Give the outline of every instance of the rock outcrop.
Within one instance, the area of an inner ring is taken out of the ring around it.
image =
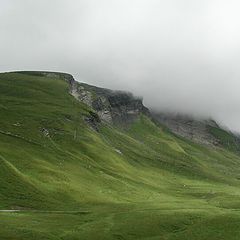
[[[150,115],[149,110],[142,104],[142,99],[134,96],[130,93],[121,91],[115,91],[103,88],[101,88],[77,82],[73,79],[70,82],[70,93],[78,100],[83,102],[92,108],[96,111],[101,121],[109,123],[113,123],[119,125],[127,125],[132,122],[138,118],[140,114]]]
[[[218,139],[212,135],[209,131],[210,127],[219,128],[218,124],[214,121],[210,119],[206,120],[207,119],[198,119],[185,115],[178,114],[164,113],[152,113],[154,119],[166,126],[175,134],[201,144],[208,145],[215,145],[213,146],[219,145],[219,139]]]

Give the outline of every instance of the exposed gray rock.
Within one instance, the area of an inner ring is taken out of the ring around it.
[[[99,116],[100,120],[108,123],[112,123],[120,125],[125,125],[130,123],[137,119],[141,113],[148,115],[150,115],[149,110],[142,104],[142,99],[134,96],[130,93],[121,91],[114,91],[85,84],[76,82],[73,78],[69,81],[70,85],[70,93],[78,100],[83,102],[95,110]]]
[[[219,140],[215,138],[212,134],[210,134],[208,130],[209,126],[214,127],[219,127],[216,122],[210,119],[209,120],[195,119],[192,117],[185,115],[166,113],[152,113],[154,119],[166,126],[174,133],[178,135],[193,141],[201,144],[215,146],[219,144]]]
[[[117,149],[115,149],[115,153],[116,152],[121,155],[122,155],[122,154],[121,150]]]
[[[50,135],[48,129],[44,128],[42,128],[41,131],[45,137],[49,137]]]
[[[88,91],[83,88],[85,87],[83,87],[78,83],[76,81],[72,81],[70,87],[71,85],[70,90],[70,92],[72,96],[73,96],[78,100],[86,104],[91,107],[92,107],[92,102],[93,102],[92,98],[92,94]]]

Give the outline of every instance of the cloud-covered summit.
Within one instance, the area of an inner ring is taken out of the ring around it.
[[[201,1],[191,0],[101,0],[54,0],[50,1],[42,0],[33,1],[29,0],[0,0],[0,50],[1,58],[0,71],[23,70],[47,70],[71,72],[78,80],[101,86],[116,89],[126,89],[144,97],[145,105],[158,110],[178,111],[203,116],[211,116],[231,128],[240,131],[240,93],[240,28],[239,1],[229,0],[205,0]]]

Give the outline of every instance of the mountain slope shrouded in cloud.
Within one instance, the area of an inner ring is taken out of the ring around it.
[[[240,97],[238,92],[240,75],[239,60],[240,41],[239,12],[240,3],[235,0],[205,0],[201,1],[173,0],[134,0],[130,1],[106,0],[101,1],[93,0],[68,1],[64,0],[54,0],[50,2],[45,0],[35,1],[0,0],[0,43],[1,62],[0,71],[26,69],[53,70],[73,73],[77,80],[112,89],[127,89],[137,95],[143,96],[147,105],[156,110],[165,110],[205,117],[212,117],[233,130],[240,131],[239,121],[240,117],[239,109]]]

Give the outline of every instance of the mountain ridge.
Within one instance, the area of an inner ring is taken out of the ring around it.
[[[197,118],[186,114],[166,112],[150,110],[145,106],[143,104],[143,98],[134,96],[131,92],[117,90],[113,90],[83,83],[76,81],[71,74],[62,72],[40,71],[17,71],[16,73],[28,74],[35,76],[42,76],[63,79],[68,82],[70,94],[78,100],[86,104],[98,114],[91,113],[90,116],[85,119],[95,130],[100,120],[108,123],[116,124],[119,126],[126,127],[137,119],[141,113],[149,117],[154,121],[165,126],[172,132],[178,136],[183,137],[191,141],[211,147],[227,147],[231,145],[235,147],[229,148],[240,153],[240,139],[238,135],[219,125],[212,118]],[[224,139],[221,139],[218,133],[220,131],[227,136],[228,140]]]

